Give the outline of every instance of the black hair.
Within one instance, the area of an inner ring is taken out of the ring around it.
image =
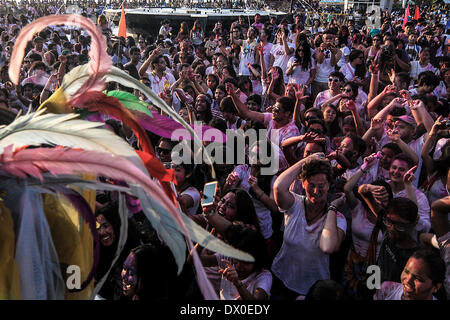
[[[329,77],[338,77],[342,83],[345,79],[345,75],[341,72],[339,71],[334,71],[329,74]]]
[[[406,220],[410,223],[417,223],[419,217],[418,214],[418,208],[416,204],[411,200],[407,198],[402,197],[398,197],[392,199],[389,203],[385,213],[389,214],[393,214],[398,216]]]
[[[136,269],[140,285],[138,286],[140,290],[136,293],[140,300],[155,301],[167,301],[173,293],[170,291],[177,279],[177,265],[173,256],[170,250],[167,246],[153,246],[148,244],[144,244],[131,250],[130,254],[133,254],[135,258]]]
[[[257,231],[245,226],[241,223],[236,221],[226,230],[225,234],[225,238],[229,244],[237,249],[241,250],[248,253],[254,257],[254,267],[253,272],[256,272],[262,270],[266,262],[267,257],[267,253],[266,242],[261,233]]]
[[[309,70],[312,64],[311,53],[311,48],[308,42],[306,41],[301,41],[301,43],[299,38],[299,42],[295,51],[295,55],[294,56],[295,62],[296,62],[300,63],[302,70]],[[303,48],[302,53],[303,51],[303,57],[300,57],[299,52],[298,54],[298,49],[301,45]]]
[[[249,96],[248,95],[247,102],[249,101],[253,101],[257,103],[259,107],[261,106],[262,102],[262,97],[258,94],[253,94]]]
[[[311,177],[318,174],[325,174],[328,182],[332,182],[332,170],[330,162],[328,160],[312,159],[311,160],[307,160],[301,168],[300,177],[302,181],[306,181],[307,180]]]
[[[399,153],[401,154],[397,154],[394,158],[393,161],[397,160],[406,162],[408,166],[408,169],[412,168],[415,164],[415,163],[411,158],[410,156],[405,153]]]
[[[333,280],[317,280],[311,287],[305,297],[305,301],[346,301],[350,300],[350,296],[347,293],[345,287],[341,284]]]
[[[326,126],[324,120],[320,119],[310,119],[312,120],[308,121],[308,125],[307,128],[311,127],[310,126],[314,124],[318,124],[322,126],[324,133],[326,130]]]
[[[351,87],[352,91],[352,96],[350,98],[351,100],[355,100],[357,97],[359,93],[359,88],[357,84],[353,81],[347,81],[344,85],[344,87],[348,85]]]
[[[251,197],[248,192],[242,189],[238,188],[233,188],[225,193],[223,196],[231,192],[231,193],[235,194],[236,210],[237,210],[236,221],[241,221],[245,224],[248,224],[256,227],[256,228],[260,233],[260,228],[255,208]]]
[[[295,101],[294,99],[289,97],[284,96],[279,98],[275,101],[278,103],[283,107],[283,109],[291,114],[293,113],[295,105]]]
[[[223,98],[220,103],[220,108],[221,112],[225,112],[230,113],[236,115],[237,113],[236,108],[232,99],[230,96],[227,96]]]
[[[227,125],[226,121],[220,118],[213,118],[208,124],[208,126],[219,130],[225,134],[226,134],[227,126]]]
[[[353,147],[355,151],[357,151],[358,156],[357,157],[357,158],[363,155],[366,149],[366,142],[361,138],[355,134],[353,133],[349,133],[344,137],[349,138],[352,140]]]
[[[395,155],[402,153],[402,151],[400,147],[395,143],[391,143],[393,142],[389,143],[388,143],[382,146],[381,150],[385,148],[387,148],[393,151]]]
[[[446,271],[445,263],[440,256],[440,255],[428,249],[419,249],[412,254],[410,258],[414,258],[418,260],[422,260],[426,263],[427,267],[426,274],[432,281],[434,285],[443,283],[445,279],[445,269]]]

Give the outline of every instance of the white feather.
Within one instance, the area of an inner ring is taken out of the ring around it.
[[[64,77],[61,86],[68,100],[71,96],[75,94],[78,90],[90,76],[89,71],[89,64],[84,64],[74,68],[68,73]]]
[[[124,140],[109,130],[101,128],[104,124],[103,123],[74,119],[79,116],[76,114],[48,114],[42,115],[45,109],[35,113],[31,113],[18,118],[12,123],[6,127],[0,129],[0,155],[4,148],[9,145],[14,145],[14,149],[28,145],[37,146],[43,144],[59,145],[74,148],[81,148],[85,150],[106,152],[125,157],[132,162],[142,171],[147,174],[148,173],[143,163],[132,147]]]

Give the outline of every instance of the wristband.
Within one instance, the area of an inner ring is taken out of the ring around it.
[[[337,207],[333,206],[335,205],[330,205],[327,210],[327,211],[331,211],[338,212]]]

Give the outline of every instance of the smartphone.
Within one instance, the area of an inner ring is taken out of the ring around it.
[[[203,190],[203,196],[202,200],[201,205],[204,206],[212,205],[214,201],[215,196],[217,191],[218,182],[217,181],[213,181],[213,182],[206,183]]]

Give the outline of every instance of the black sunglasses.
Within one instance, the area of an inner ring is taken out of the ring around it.
[[[331,78],[327,80],[330,82],[340,82],[340,79],[335,78]]]
[[[319,134],[323,134],[323,131],[319,129],[309,128],[308,127],[307,132],[310,132],[315,133],[321,135]]]
[[[158,154],[162,154],[161,153],[165,155],[166,155],[170,154],[172,150],[170,149],[166,149],[158,147],[156,147],[156,150]]]

